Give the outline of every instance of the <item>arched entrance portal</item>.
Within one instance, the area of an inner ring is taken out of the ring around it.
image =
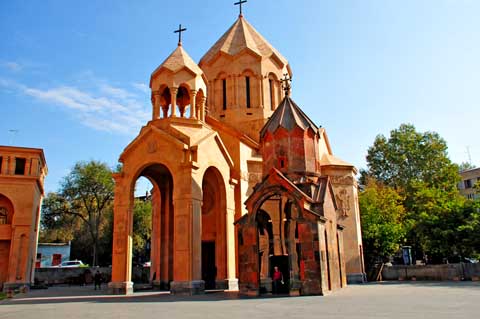
[[[227,289],[227,284],[226,280],[227,276],[226,238],[226,196],[224,182],[221,173],[214,167],[209,167],[206,171],[203,178],[202,185],[203,202],[202,207],[202,280],[205,280],[205,289]]]
[[[288,294],[295,281],[298,281],[300,265],[299,262],[298,232],[296,219],[298,219],[298,208],[294,201],[285,193],[276,193],[268,196],[261,203],[255,215],[258,237],[258,270],[260,282],[260,293],[266,293],[268,292]],[[279,268],[283,276],[283,284],[278,284],[276,291],[272,279],[275,266]]]
[[[161,164],[152,164],[143,169],[140,173],[138,177],[145,177],[150,181],[153,187],[151,192],[152,214],[152,230],[149,248],[150,252],[150,262],[151,260],[149,281],[151,281],[156,289],[169,289],[170,282],[173,281],[173,202],[172,198],[173,194],[173,179],[171,174],[167,167]]]

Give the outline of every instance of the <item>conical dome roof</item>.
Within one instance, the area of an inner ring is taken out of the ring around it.
[[[262,36],[258,32],[242,15],[236,21],[214,45],[210,49],[202,58],[199,64],[201,65],[208,62],[221,52],[230,56],[234,56],[247,48],[262,57],[269,57],[273,54],[282,64],[287,65],[288,61]]]
[[[292,99],[287,95],[282,101],[260,132],[260,136],[262,139],[267,131],[273,133],[280,127],[282,127],[289,131],[297,126],[304,130],[310,128],[316,133],[318,132],[318,128],[308,117]]]
[[[175,73],[176,72],[184,68],[186,68],[192,72],[198,75],[204,74],[203,72],[197,64],[193,60],[183,48],[180,44],[177,47],[156,70],[152,73],[152,77],[163,68],[167,69]]]

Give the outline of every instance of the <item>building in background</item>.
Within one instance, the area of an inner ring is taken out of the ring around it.
[[[29,287],[34,279],[34,271],[35,267],[41,204],[44,194],[44,179],[47,173],[47,168],[43,150],[41,149],[4,146],[0,146],[0,289],[6,290],[24,286]]]
[[[480,198],[480,194],[476,193],[476,191],[474,188],[475,184],[480,181],[480,167],[476,168],[463,171],[460,172],[461,180],[460,184],[459,182],[459,187],[460,193],[464,196],[469,199],[473,199]]]
[[[64,261],[70,260],[71,244],[70,242],[67,243],[39,243],[37,247],[37,256],[35,268],[50,267],[61,265],[60,264]]]

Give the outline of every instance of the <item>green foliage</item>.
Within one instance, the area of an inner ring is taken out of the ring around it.
[[[146,247],[147,241],[151,240],[152,222],[152,204],[150,200],[142,200],[136,199],[134,203],[133,230],[133,256],[134,260],[141,260],[148,261],[151,256],[147,256]]]
[[[458,172],[460,168],[448,159],[446,142],[435,132],[416,132],[414,125],[402,124],[398,129],[392,130],[388,139],[382,135],[377,136],[373,145],[369,148],[367,158],[368,170],[361,171],[360,183],[368,183],[365,193],[360,195],[361,215],[367,214],[367,218],[362,217],[362,226],[364,230],[364,241],[372,241],[372,236],[376,236],[380,239],[389,241],[392,245],[398,243],[397,238],[385,236],[370,225],[379,221],[372,221],[368,214],[380,214],[380,208],[377,213],[369,204],[374,203],[378,205],[382,198],[378,191],[372,191],[372,185],[368,181],[372,178],[386,186],[391,187],[402,199],[400,204],[406,211],[401,225],[406,233],[406,244],[411,244],[417,253],[422,252],[439,259],[455,256],[471,256],[480,252],[477,236],[471,235],[479,232],[478,202],[469,201],[460,196],[457,187],[460,177]],[[376,254],[383,257],[382,252],[389,249],[380,250],[380,244],[376,242],[368,253]]]
[[[369,148],[367,156],[368,171],[363,172],[388,186],[389,186],[409,192],[412,185],[418,182],[423,182],[428,187],[436,187],[448,191],[455,190],[459,180],[458,167],[450,161],[447,155],[447,146],[445,141],[435,132],[430,132],[420,133],[416,131],[414,126],[409,124],[402,124],[398,129],[392,130],[388,139],[382,135],[377,136],[372,147]]]
[[[459,171],[461,172],[467,170],[474,169],[475,167],[475,166],[468,162],[462,162],[459,166]]]
[[[397,251],[402,243],[406,233],[404,224],[405,212],[402,203],[403,198],[392,188],[384,185],[372,179],[368,179],[365,190],[359,195],[359,202],[361,214],[362,230],[367,263],[372,264],[378,257],[384,259]]]
[[[52,193],[48,194],[42,206],[42,223],[41,236],[42,240],[52,240],[54,235],[56,241],[66,241],[72,239],[72,255],[79,250],[89,250],[93,266],[98,265],[99,242],[101,242],[101,234],[103,229],[108,226],[108,217],[112,209],[114,183],[111,174],[111,170],[106,164],[94,161],[77,163],[69,174],[65,177],[60,190],[57,194]]]
[[[473,253],[473,248],[468,243],[469,234],[465,226],[472,212],[465,207],[466,200],[457,193],[451,194],[435,188],[428,188],[421,184],[415,187],[413,197],[415,200],[412,206],[412,212],[408,215],[414,226],[410,231],[410,238],[415,238],[420,249],[436,259],[458,255],[467,256]]]

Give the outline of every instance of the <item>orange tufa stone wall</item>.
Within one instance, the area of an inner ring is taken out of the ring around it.
[[[30,285],[33,281],[40,212],[41,203],[44,193],[43,184],[47,171],[43,150],[29,148],[0,146],[0,288],[4,290]]]

